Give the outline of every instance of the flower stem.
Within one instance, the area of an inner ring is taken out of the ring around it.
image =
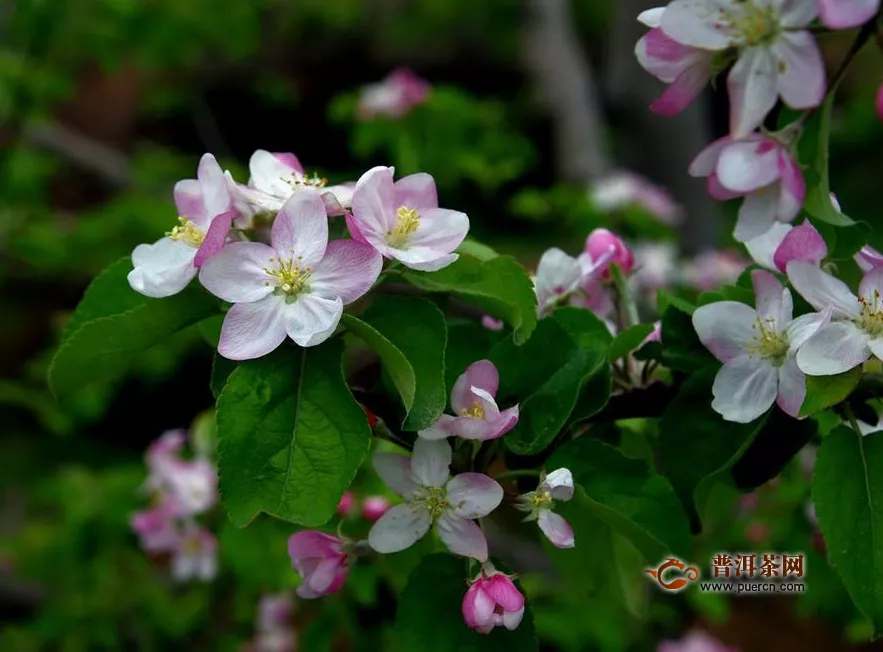
[[[540,477],[540,470],[522,469],[519,470],[512,470],[503,472],[492,477],[497,481],[513,479],[524,477]]]
[[[862,434],[856,418],[853,411],[851,407],[848,403],[843,403],[843,409],[851,428],[861,440],[863,436]]]
[[[630,288],[629,288],[627,279],[618,264],[612,263],[609,268],[611,276],[618,298],[621,313],[622,325],[623,329],[639,324],[640,321],[635,300]]]

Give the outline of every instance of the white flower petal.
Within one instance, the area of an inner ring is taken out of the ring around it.
[[[139,293],[152,298],[162,298],[174,295],[183,290],[196,275],[198,269],[192,264],[197,250],[183,242],[163,238],[155,243],[138,245],[133,251],[132,258],[134,268],[127,277],[130,286]]]
[[[269,283],[272,279],[264,270],[272,267],[270,259],[277,254],[271,247],[257,242],[236,242],[228,245],[205,262],[200,270],[199,276],[201,284],[211,293],[225,301],[233,303],[247,303],[262,299],[273,291],[273,287]]]
[[[723,363],[747,353],[749,344],[754,340],[757,317],[756,311],[745,304],[732,301],[724,301],[704,305],[693,311],[692,322],[701,342]]]
[[[775,222],[770,229],[765,234],[749,240],[744,243],[749,254],[756,263],[761,266],[771,270],[777,270],[774,259],[776,251],[787,235],[794,227],[780,222]]]
[[[739,210],[734,234],[734,238],[739,242],[745,242],[761,236],[768,232],[776,222],[776,217],[779,206],[780,190],[780,184],[777,182],[746,195]]]
[[[440,538],[450,551],[456,554],[473,558],[481,562],[487,561],[488,555],[486,539],[480,527],[471,520],[461,518],[448,511],[443,514],[436,522],[436,529]]]
[[[811,306],[820,311],[831,306],[835,311],[835,317],[840,316],[852,318],[857,318],[860,312],[858,300],[845,283],[822,271],[818,266],[809,262],[796,260],[787,263],[787,275],[792,286]]]
[[[444,487],[449,477],[449,469],[452,459],[452,448],[445,440],[430,440],[419,438],[415,441],[411,461],[411,473],[414,480],[423,487]]]
[[[305,347],[315,346],[325,341],[333,334],[339,323],[343,310],[341,298],[327,299],[314,294],[300,294],[292,304],[285,304],[284,317],[285,329],[289,337],[299,345]]]
[[[550,492],[553,499],[563,501],[567,501],[571,500],[574,492],[574,483],[571,471],[566,468],[559,468],[546,475],[542,483],[542,488]]]
[[[803,372],[798,367],[794,356],[790,356],[779,369],[779,378],[778,393],[776,402],[783,411],[793,417],[797,418],[806,394],[806,378]]]
[[[801,346],[823,326],[830,322],[832,312],[829,308],[821,312],[811,313],[800,316],[789,324],[787,328],[787,332],[790,350],[795,353]]]
[[[371,548],[380,553],[386,554],[400,551],[409,547],[425,535],[432,523],[431,515],[423,506],[407,503],[390,508],[373,526],[369,533],[368,541]]]
[[[787,105],[796,109],[803,109],[818,106],[824,97],[826,76],[824,62],[814,36],[806,31],[783,31],[772,48],[779,61],[779,71],[777,83],[778,93]],[[801,3],[809,6],[814,3]]]
[[[230,309],[225,317],[221,331],[218,347],[219,354],[231,360],[244,360],[258,358],[273,351],[284,341],[286,334],[284,319],[284,301],[276,296],[270,295],[258,301],[250,303],[237,303]]]
[[[300,266],[315,266],[323,259],[328,242],[328,221],[325,205],[319,193],[311,189],[302,189],[291,195],[279,211],[272,226],[271,241],[273,247],[283,259],[295,258],[295,263]]]
[[[455,515],[462,518],[472,519],[481,518],[487,515],[499,506],[503,498],[503,491],[501,486],[489,476],[479,473],[460,473],[446,484],[447,499]]]
[[[539,512],[537,523],[542,532],[553,545],[559,548],[573,548],[575,544],[574,535],[572,528],[568,522],[561,516],[548,509],[543,509]]]
[[[852,322],[840,321],[824,326],[804,343],[798,351],[796,359],[799,367],[805,374],[827,376],[845,372],[865,362],[871,354],[868,344],[868,339]]]
[[[722,11],[728,8],[729,3],[725,0],[673,0],[665,8],[661,18],[661,27],[669,37],[685,45],[710,50],[721,50],[729,47],[733,42],[727,30],[718,27]]]
[[[778,369],[767,361],[745,355],[725,363],[716,376],[712,389],[714,397],[712,407],[727,420],[742,423],[748,423],[763,415],[774,403],[777,395],[778,377]]]
[[[745,48],[729,75],[727,82],[730,98],[730,129],[732,137],[737,139],[744,138],[761,125],[766,116],[776,103],[777,97],[777,72],[778,62],[769,48],[762,46]]]
[[[372,459],[372,465],[386,486],[398,495],[406,500],[412,497],[418,486],[413,480],[410,473],[410,457],[394,453],[375,453]]]

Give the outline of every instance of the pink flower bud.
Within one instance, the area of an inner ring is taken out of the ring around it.
[[[372,522],[376,521],[386,513],[390,507],[388,499],[382,496],[368,496],[363,501],[361,507],[361,512],[364,519]]]
[[[303,580],[297,590],[297,594],[302,598],[311,599],[334,593],[340,589],[349,574],[349,563],[345,541],[337,537],[314,530],[304,530],[290,536],[288,542],[289,553],[293,566]]]
[[[866,245],[857,253],[856,253],[854,258],[859,267],[866,273],[876,268],[883,266],[883,255],[875,249],[867,245]]]
[[[661,321],[655,321],[653,327],[653,329],[646,337],[642,343],[645,344],[652,342],[661,342]]]
[[[496,331],[501,331],[504,327],[504,322],[496,319],[488,315],[482,317],[481,323],[483,327],[489,330]]]
[[[600,228],[592,230],[585,243],[585,250],[593,260],[599,260],[612,253],[609,263],[617,263],[624,273],[629,273],[634,265],[634,257],[631,251],[618,236],[606,229]],[[604,278],[610,277],[606,267],[602,274]]]
[[[354,506],[355,498],[352,492],[347,491],[343,493],[336,509],[337,513],[340,517],[347,517],[352,513]]]
[[[518,627],[523,617],[525,600],[523,596],[512,581],[511,577],[497,571],[490,562],[486,562],[477,577],[471,581],[462,603],[462,613],[467,626],[483,634],[489,634],[495,627],[502,626],[512,631]]]
[[[815,229],[809,221],[805,220],[802,224],[791,229],[785,236],[775,252],[774,257],[774,263],[779,272],[786,273],[787,263],[795,260],[804,261],[819,265],[828,252],[826,243],[819,232]]]

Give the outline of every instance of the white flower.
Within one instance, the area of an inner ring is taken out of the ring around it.
[[[488,558],[487,544],[482,530],[473,520],[487,515],[499,505],[503,497],[503,491],[499,484],[486,475],[478,473],[463,473],[449,479],[449,468],[452,457],[451,446],[444,440],[429,440],[417,438],[411,458],[392,453],[377,453],[373,459],[373,467],[390,489],[405,499],[405,503],[391,508],[372,526],[368,539],[370,547],[381,553],[391,553],[406,549],[423,537],[434,523],[439,537],[453,553],[484,561]]]
[[[555,500],[562,501],[568,501],[572,499],[574,490],[574,485],[571,471],[566,468],[560,468],[542,477],[536,490],[520,496],[518,509],[528,512],[527,521],[536,520],[539,527],[552,544],[559,548],[572,548],[575,544],[573,530],[569,523],[562,517],[552,510]]]

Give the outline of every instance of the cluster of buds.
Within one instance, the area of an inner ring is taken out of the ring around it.
[[[390,502],[386,497],[379,495],[370,495],[360,499],[351,491],[346,491],[342,496],[337,508],[337,514],[342,518],[348,518],[357,513],[365,520],[371,522],[376,521],[384,515],[390,506]]]
[[[145,458],[149,473],[144,489],[150,494],[151,507],[133,514],[130,526],[138,536],[143,549],[150,554],[166,554],[171,556],[171,575],[177,580],[197,578],[207,582],[215,576],[217,569],[216,557],[217,541],[213,534],[198,523],[197,517],[209,511],[217,502],[217,475],[215,467],[204,455],[187,460],[180,456],[187,439],[186,431],[176,430],[165,433],[149,447]]]

